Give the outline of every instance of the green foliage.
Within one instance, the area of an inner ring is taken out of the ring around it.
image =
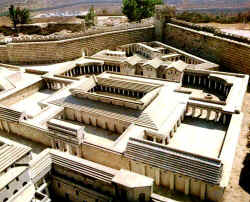
[[[16,9],[12,4],[9,9],[9,16],[14,26],[15,29],[18,24],[26,24],[30,22],[30,11],[28,9],[24,8],[22,9],[18,7]]]
[[[17,14],[18,18],[19,16],[19,20],[20,24],[28,24],[30,21],[30,11],[28,9],[24,8],[23,9],[19,9],[18,13]]]
[[[140,21],[143,19],[151,17],[154,15],[155,7],[155,5],[161,4],[164,2],[161,0],[123,0],[123,4],[122,9],[123,14],[127,16],[130,22],[131,21]]]
[[[85,22],[87,26],[91,26],[95,25],[95,20],[96,14],[94,8],[94,6],[91,6],[89,9],[89,10],[86,16],[85,17]]]

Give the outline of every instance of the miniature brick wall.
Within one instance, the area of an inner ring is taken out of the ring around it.
[[[165,28],[164,33],[164,42],[175,47],[183,50],[187,52],[219,64],[223,68],[227,69],[227,70],[241,73],[250,74],[250,45],[243,43],[215,36],[210,33],[202,32],[191,29],[168,23]]]
[[[29,42],[15,43],[9,43],[9,44],[0,46],[0,62],[6,63],[17,64],[22,64],[49,63],[67,61],[75,59],[81,57],[83,52],[84,51],[88,52],[88,56],[93,54],[104,49],[115,49],[116,47],[130,43],[134,43],[144,41],[152,41],[154,38],[154,26],[148,26],[150,27],[138,28],[127,30],[108,32],[100,34],[96,34],[89,36],[87,36],[71,39],[56,41]]]

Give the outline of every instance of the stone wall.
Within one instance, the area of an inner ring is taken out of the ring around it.
[[[27,87],[19,90],[14,93],[7,96],[1,99],[0,100],[0,104],[8,107],[12,107],[10,106],[26,98],[34,93],[39,91],[42,87],[43,85],[43,81],[41,80],[38,82],[34,83],[34,84]]]
[[[87,36],[71,39],[56,41],[34,42],[12,43],[5,45],[0,45],[0,62],[6,62],[15,64],[32,63],[48,63],[66,61],[72,60],[81,57],[84,51],[88,55],[94,54],[104,49],[114,49],[118,46],[124,45],[130,43],[134,43],[144,41],[152,41],[154,38],[154,29],[153,25],[148,27],[138,28],[126,30],[109,32]]]
[[[84,159],[98,163],[118,170],[122,168],[127,170],[131,170],[129,168],[129,162],[127,158],[125,157],[120,153],[109,150],[98,146],[87,143],[84,143],[82,149],[82,154]]]
[[[163,42],[185,51],[208,60],[212,62],[218,63],[221,67],[227,70],[241,73],[250,74],[250,45],[216,36],[210,33],[202,32],[172,24],[168,23],[165,27],[164,32],[164,37]]]

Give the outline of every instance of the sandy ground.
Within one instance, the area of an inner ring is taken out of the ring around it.
[[[225,32],[237,35],[246,37],[250,38],[250,30],[241,30],[227,29],[220,29],[224,32]]]
[[[249,85],[248,90],[248,91],[245,96],[243,107],[244,117],[242,128],[241,135],[239,139],[237,148],[234,161],[233,169],[232,169],[230,182],[225,192],[222,202],[250,202],[250,194],[243,190],[241,186],[239,184],[240,174],[243,167],[243,162],[246,156],[246,154],[250,152],[248,148],[246,147],[247,143],[247,137],[248,127],[250,123],[250,87]]]
[[[228,24],[212,23],[199,23],[199,25],[213,26],[214,27],[221,29],[227,29],[242,30],[250,30],[250,23],[242,23]]]
[[[232,33],[230,34],[235,34],[240,36],[249,37],[250,39],[250,23],[245,23],[229,24],[212,23],[202,23],[199,25],[212,26],[218,28],[225,32]]]

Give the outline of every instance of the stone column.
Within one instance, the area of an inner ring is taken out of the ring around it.
[[[174,133],[172,129],[170,132],[170,137],[172,138]]]
[[[177,124],[175,124],[174,127],[174,132],[178,131],[177,130]]]
[[[76,148],[76,152],[78,157],[82,157],[81,156],[80,146],[77,146]]]
[[[222,89],[222,83],[220,83],[219,91],[223,90]]]
[[[190,82],[190,75],[187,75],[188,85]]]
[[[214,121],[217,122],[218,118],[219,112],[215,111],[215,117]]]
[[[192,117],[196,116],[195,115],[195,111],[196,111],[195,107],[192,107]]]
[[[56,149],[54,138],[51,138],[51,148]]]
[[[170,172],[170,190],[174,191],[175,187],[175,177],[174,173]]]
[[[154,168],[155,176],[155,183],[158,187],[160,184],[160,169],[158,168]]]
[[[207,115],[206,120],[208,121],[210,117],[211,112],[208,108],[207,113]]]
[[[209,78],[208,85],[209,90],[211,87],[211,80]]]
[[[177,124],[178,128],[179,127],[181,123],[181,119],[178,119]]]
[[[224,86],[223,92],[226,96],[226,86]]]
[[[196,76],[194,75],[193,81],[193,85],[195,85],[196,80]]]
[[[203,112],[203,108],[200,108],[200,116],[202,116]]]
[[[190,191],[190,181],[189,177],[185,177],[185,195],[189,195]]]
[[[201,201],[202,200],[205,200],[206,188],[206,184],[202,182],[201,183],[200,196]]]

